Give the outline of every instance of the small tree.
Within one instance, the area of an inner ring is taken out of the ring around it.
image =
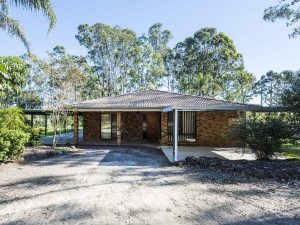
[[[41,66],[44,74],[45,79],[44,92],[45,93],[44,100],[45,100],[44,105],[45,108],[52,111],[51,121],[53,128],[53,147],[55,147],[57,143],[61,133],[59,130],[60,125],[66,121],[68,111],[68,107],[72,105],[76,101],[80,100],[80,92],[79,88],[82,83],[84,79],[84,75],[81,69],[81,61],[75,57],[67,54],[63,46],[56,46],[51,53],[47,54],[50,56],[45,60],[44,60]]]
[[[61,129],[59,132],[59,127],[65,120],[66,122],[68,110],[67,103],[70,97],[70,87],[72,87],[67,81],[66,83],[62,83],[60,86],[59,95],[58,93],[55,97],[54,95],[55,101],[55,102],[50,109],[52,110],[51,122],[53,127],[53,134],[52,147],[56,147],[58,141],[61,134]]]
[[[283,141],[288,138],[292,137],[292,127],[288,121],[286,121],[283,115],[273,115],[270,113],[266,115],[258,115],[254,114],[241,118],[233,125],[229,131],[229,136],[234,138],[238,143],[245,147],[250,148],[255,155],[257,159],[269,159],[274,156],[275,152],[280,152]]]

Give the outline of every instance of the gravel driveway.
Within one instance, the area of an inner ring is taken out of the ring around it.
[[[184,168],[171,166],[160,150],[150,148],[105,147],[83,149],[77,153],[36,161],[22,165],[18,164],[0,165],[0,224],[143,224],[236,224],[300,224],[300,199],[298,186],[259,180],[214,171]]]

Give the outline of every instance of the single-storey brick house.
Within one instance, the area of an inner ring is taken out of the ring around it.
[[[225,147],[232,146],[233,142],[224,137],[225,132],[232,123],[238,117],[251,106],[249,105],[232,102],[201,97],[156,90],[150,90],[102,98],[78,103],[74,105],[74,144],[105,144],[109,143],[113,144],[146,143],[159,143],[162,145],[172,145],[176,147],[180,145],[219,146]],[[78,115],[83,116],[83,141],[78,141]]]

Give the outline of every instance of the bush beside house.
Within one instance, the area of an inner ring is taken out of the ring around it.
[[[37,146],[42,144],[41,140],[43,136],[43,134],[45,130],[43,127],[35,127],[30,129],[30,137],[28,143],[28,145],[33,146]]]
[[[259,115],[254,114],[241,118],[233,124],[229,132],[229,136],[234,138],[241,146],[245,147],[250,148],[257,158],[258,159],[268,159],[275,155],[276,152],[280,152],[282,149],[282,144],[288,139],[292,137],[295,130],[293,124],[288,119],[287,121],[284,115],[266,114]]]
[[[27,127],[24,121],[24,117],[21,110],[17,108],[10,108],[8,109],[4,109],[0,110],[0,161],[14,160],[18,158],[23,153],[25,149],[25,145],[28,141],[30,136],[26,131]]]

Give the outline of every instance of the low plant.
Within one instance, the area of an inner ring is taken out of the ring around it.
[[[234,123],[229,131],[229,136],[237,141],[241,146],[245,147],[250,148],[255,155],[257,159],[269,159],[274,156],[276,152],[280,152],[282,150],[281,147],[285,140],[291,138],[293,131],[293,127],[289,121],[285,119],[284,115],[270,114],[269,113],[260,115],[254,114],[249,115],[240,119]]]
[[[0,161],[14,160],[16,159],[24,152],[25,148],[25,144],[28,140],[30,135],[22,131],[16,130],[1,129],[0,132]]]
[[[36,128],[31,128],[30,131],[30,137],[28,143],[31,146],[37,146],[42,144],[41,139],[43,135],[44,131],[44,128],[42,127],[38,127]]]

